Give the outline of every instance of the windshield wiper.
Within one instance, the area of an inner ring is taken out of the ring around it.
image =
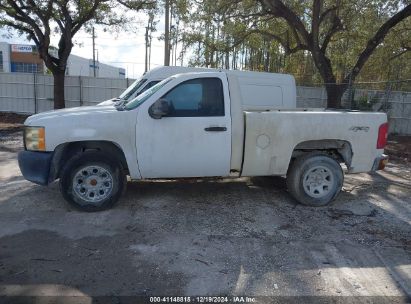
[[[116,109],[119,111],[124,111],[126,106],[128,102],[128,101],[123,99],[119,99],[115,104]]]
[[[116,98],[115,106],[120,106],[127,102],[127,100],[125,99],[120,98]]]

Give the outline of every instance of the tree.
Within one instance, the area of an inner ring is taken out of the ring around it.
[[[64,83],[67,61],[73,47],[73,38],[81,29],[89,25],[93,22],[109,26],[123,23],[126,19],[120,14],[116,13],[123,6],[138,11],[153,5],[155,2],[147,0],[126,0],[122,1],[106,0],[50,0],[46,1],[38,0],[0,0],[0,25],[1,25],[17,30],[20,35],[26,34],[29,40],[33,41],[36,45],[40,56],[52,74],[54,79],[54,109],[65,108],[64,91]],[[59,39],[57,52],[53,51],[50,44],[52,35],[59,35]]]
[[[146,28],[145,37],[145,73],[150,69],[151,61],[151,56],[152,50],[151,46],[152,42],[152,35],[156,30],[156,26],[158,22],[159,21],[154,21],[155,16],[155,12],[151,11],[148,15],[148,19]]]
[[[288,53],[292,53],[300,51],[308,51],[311,53],[314,63],[320,74],[327,90],[328,107],[337,108],[341,107],[341,99],[343,94],[347,88],[357,77],[369,58],[373,53],[383,42],[389,31],[402,21],[411,16],[411,4],[401,3],[395,0],[391,5],[385,1],[385,5],[381,6],[382,21],[378,24],[378,28],[369,38],[366,44],[357,56],[354,64],[339,84],[337,81],[328,49],[332,40],[336,37],[338,33],[346,30],[344,19],[341,14],[347,11],[346,7],[352,5],[352,3],[341,0],[331,2],[320,0],[312,0],[310,7],[304,7],[301,1],[291,3],[278,0],[258,0],[262,7],[261,16],[267,16],[283,20],[288,25],[288,30],[283,34],[273,33],[260,29],[256,29],[257,32],[270,37],[280,43]]]
[[[190,25],[185,34],[188,38],[187,44],[194,48],[191,64],[224,68],[228,66],[228,59],[230,68],[237,68],[262,71],[293,73],[300,83],[316,84],[320,82],[326,86],[329,107],[340,107],[342,95],[349,85],[359,79],[366,81],[383,80],[407,74],[410,70],[401,62],[410,56],[410,3],[405,0],[374,1],[364,0],[314,0],[308,1],[292,0],[288,1],[274,0],[192,0],[190,4],[194,9],[187,21]],[[400,70],[400,73],[389,72]]]
[[[224,9],[218,10],[223,4],[219,2],[227,2],[224,0],[204,0],[200,1],[194,0],[174,0],[176,4],[175,12],[177,17],[184,25],[178,33],[183,50],[180,56],[180,58],[187,49],[193,50],[189,65],[194,66],[202,66],[214,68],[236,68],[240,60],[240,55],[246,36],[250,35],[242,23],[226,16]]]

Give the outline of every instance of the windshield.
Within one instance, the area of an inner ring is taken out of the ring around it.
[[[173,77],[170,77],[160,82],[144,92],[126,104],[124,105],[124,109],[129,110],[134,109],[141,105],[143,103],[155,93],[173,79]]]
[[[142,78],[137,80],[122,93],[119,97],[119,99],[123,100],[127,100],[126,101],[135,96],[132,96],[146,83],[147,79]]]

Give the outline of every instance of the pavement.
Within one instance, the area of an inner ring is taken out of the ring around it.
[[[37,300],[55,296],[75,297],[77,303],[94,303],[99,297],[116,298],[127,296],[229,296],[272,297],[267,299],[309,299],[315,302],[320,299],[342,303],[411,303],[411,164],[398,162],[391,163],[385,171],[371,174],[346,175],[342,194],[328,207],[314,208],[298,205],[287,192],[284,179],[279,177],[228,179],[200,179],[129,182],[126,193],[113,209],[97,213],[86,213],[75,210],[64,201],[59,191],[57,181],[48,187],[38,186],[24,180],[17,166],[16,153],[21,147],[20,132],[0,133],[0,303],[3,296],[33,297]]]

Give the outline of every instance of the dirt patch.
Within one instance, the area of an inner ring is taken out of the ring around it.
[[[24,122],[30,115],[12,113],[8,113],[0,112],[0,138],[4,135],[9,135],[10,133],[22,130],[23,124]]]
[[[23,149],[22,137],[24,122],[30,115],[12,113],[8,113],[0,112],[0,151],[14,152],[18,152],[19,150]]]
[[[393,136],[389,136],[387,145],[386,150],[385,148],[387,154],[393,159],[406,162],[411,162],[411,136],[407,136],[391,135]]]
[[[21,114],[5,112],[0,112],[0,123],[13,124],[23,124],[26,119],[31,115],[27,114]]]

